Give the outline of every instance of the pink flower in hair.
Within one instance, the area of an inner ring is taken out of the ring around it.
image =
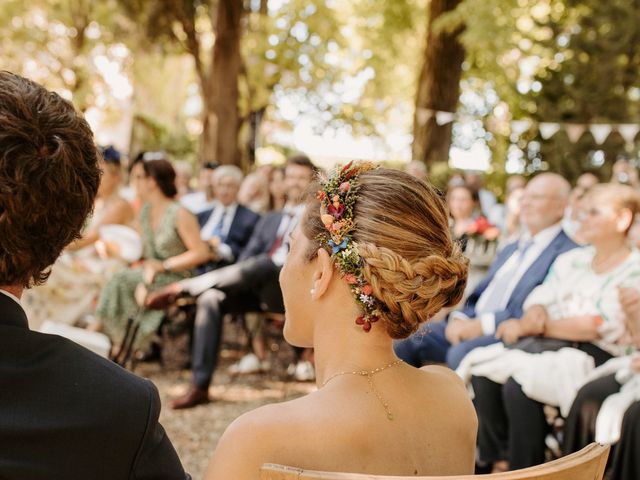
[[[358,282],[357,277],[353,274],[349,274],[351,273],[344,275],[344,278],[347,283],[351,285],[353,285],[357,283]]]
[[[345,193],[349,191],[350,189],[350,183],[348,182],[344,182],[339,185],[339,190],[343,193]]]

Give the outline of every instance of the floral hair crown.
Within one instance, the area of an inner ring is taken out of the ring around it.
[[[363,315],[357,317],[355,321],[365,332],[369,332],[372,326],[380,317],[383,307],[380,303],[372,294],[372,287],[364,279],[362,273],[363,261],[358,252],[358,244],[351,238],[356,226],[353,218],[358,189],[357,179],[359,174],[377,168],[371,162],[351,162],[343,167],[333,171],[328,178],[321,179],[321,188],[316,194],[321,203],[321,220],[327,231],[319,235],[318,239],[322,245],[331,248],[332,257],[339,270],[341,275],[349,285],[356,301],[363,310]]]

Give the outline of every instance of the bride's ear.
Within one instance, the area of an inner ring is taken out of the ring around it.
[[[315,264],[315,270],[313,276],[313,292],[311,296],[313,300],[319,300],[327,291],[333,276],[335,273],[334,264],[332,259],[328,252],[325,249],[319,248]]]

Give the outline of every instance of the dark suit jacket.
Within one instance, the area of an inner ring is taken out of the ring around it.
[[[282,219],[282,211],[266,213],[259,221],[254,230],[250,240],[239,256],[239,260],[243,260],[249,258],[262,254],[268,253],[276,242],[278,228]]]
[[[494,313],[496,326],[510,318],[520,318],[523,313],[522,307],[527,297],[535,287],[542,283],[546,277],[549,269],[557,256],[578,246],[561,230],[548,246],[530,266],[515,287],[508,301],[505,309]],[[481,295],[492,281],[496,273],[517,249],[518,244],[515,242],[506,246],[498,255],[496,259],[492,264],[486,276],[468,297],[462,312],[470,318],[476,318],[476,304]]]
[[[158,420],[160,403],[157,391],[152,383],[136,376],[64,338],[30,331],[23,308],[7,296],[0,294],[0,480],[55,480],[184,479],[189,477],[184,471],[175,451]]]
[[[249,241],[260,216],[256,213],[242,205],[238,205],[233,219],[230,226],[225,242],[230,247],[235,259],[237,259],[242,251]],[[201,229],[206,224],[215,209],[209,209],[197,214],[197,218]]]

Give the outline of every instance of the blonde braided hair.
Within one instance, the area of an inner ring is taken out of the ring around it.
[[[456,246],[449,259],[435,254],[418,259],[412,262],[389,249],[366,243],[360,243],[358,250],[364,261],[363,275],[372,287],[374,296],[385,305],[387,311],[382,314],[381,320],[385,322],[387,331],[392,338],[404,338],[415,332],[420,324],[428,320],[442,308],[457,304],[462,297],[466,283],[468,261]]]
[[[379,168],[361,173],[358,177],[357,200],[354,205],[352,239],[357,245],[358,253],[362,261],[361,273],[364,279],[371,287],[373,297],[383,306],[379,323],[392,338],[406,338],[443,307],[455,305],[462,297],[466,284],[468,261],[462,254],[459,247],[453,240],[448,228],[448,214],[443,201],[438,192],[429,184],[397,170]],[[308,258],[312,259],[317,252],[317,237],[327,231],[320,217],[320,202],[315,198],[310,198],[302,224],[302,231],[314,246],[308,251]],[[324,241],[319,245],[332,253]]]

